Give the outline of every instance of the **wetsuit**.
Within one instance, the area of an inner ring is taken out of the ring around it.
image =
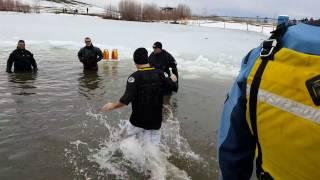
[[[7,66],[6,71],[10,73],[12,68],[12,65],[14,65],[14,72],[29,72],[36,71],[38,70],[36,61],[35,60],[32,53],[30,51],[23,49],[16,49],[11,53],[7,62]]]
[[[93,46],[88,46],[81,48],[78,54],[79,61],[83,63],[85,71],[86,70],[98,70],[98,64],[97,64],[101,59],[102,61],[103,55],[100,49],[91,45]]]
[[[149,57],[149,61],[150,65],[165,72],[170,76],[171,74],[169,68],[172,68],[172,73],[176,75],[178,79],[178,72],[177,65],[176,61],[172,55],[165,50],[162,50],[160,54],[151,53]],[[169,91],[164,94],[168,95],[171,94],[172,91]],[[176,91],[179,89],[177,88],[175,91]]]
[[[154,52],[150,54],[149,58],[149,62],[152,66],[165,72],[170,76],[171,74],[169,68],[172,68],[172,73],[176,75],[178,78],[178,72],[177,65],[176,61],[172,55],[165,50],[162,50],[161,53],[157,54],[154,53]]]
[[[162,121],[162,114],[163,98],[165,91],[177,89],[177,84],[172,81],[167,74],[160,70],[156,70],[155,68],[143,68],[145,69],[140,69],[134,73],[128,78],[127,83],[126,90],[124,94],[120,100],[120,102],[127,105],[132,102],[132,113],[130,118],[130,122],[133,126],[141,128],[148,130],[156,130],[160,129]]]

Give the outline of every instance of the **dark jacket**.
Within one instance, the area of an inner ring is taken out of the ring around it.
[[[12,69],[12,65],[14,65],[14,72],[26,72],[37,71],[37,64],[34,58],[32,53],[30,51],[23,49],[16,49],[11,53],[7,62],[7,66],[6,71],[8,72],[12,72],[11,69]]]
[[[162,52],[158,54],[152,53],[151,53],[149,57],[149,61],[150,65],[165,72],[170,76],[171,74],[169,68],[172,68],[172,73],[176,75],[178,79],[178,72],[177,65],[176,61],[172,55],[165,50],[162,50]]]
[[[97,63],[101,60],[102,60],[103,56],[102,52],[99,48],[92,46],[88,47],[85,47],[81,48],[78,54],[79,61],[83,63],[84,67],[84,69],[89,69],[94,70],[98,69],[98,67]]]
[[[129,77],[127,81],[126,91],[120,100],[120,102],[127,105],[132,102],[132,113],[130,119],[131,124],[137,127],[143,128],[147,130],[156,130],[160,129],[162,122],[162,115],[163,97],[166,91],[171,90],[177,90],[177,83],[175,83],[169,78],[167,74],[160,70],[156,70],[155,68],[143,68],[145,69],[140,69]]]

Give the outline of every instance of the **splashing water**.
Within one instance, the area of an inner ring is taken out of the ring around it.
[[[69,143],[76,147],[71,150],[67,149],[65,151],[65,156],[74,167],[76,173],[83,176],[86,179],[91,179],[95,177],[94,179],[104,179],[110,177],[106,179],[151,179],[160,180],[171,179],[180,180],[191,179],[185,170],[179,168],[172,162],[171,158],[177,159],[181,159],[193,162],[201,163],[205,164],[201,157],[192,151],[186,139],[180,135],[180,122],[173,116],[172,108],[168,105],[164,106],[164,111],[167,116],[162,125],[161,132],[161,142],[159,146],[149,143],[144,142],[142,138],[136,136],[124,137],[123,136],[127,123],[131,123],[127,120],[120,120],[119,123],[114,125],[107,115],[99,113],[93,113],[92,109],[87,112],[86,115],[99,122],[106,129],[107,135],[105,139],[100,143],[98,148],[93,148],[89,147],[88,143],[79,140]],[[83,158],[92,163],[98,175],[92,176],[90,172],[92,172],[89,167],[80,167],[79,163],[83,161]],[[82,152],[87,150],[87,153]]]

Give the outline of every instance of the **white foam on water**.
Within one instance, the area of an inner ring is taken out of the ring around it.
[[[180,122],[174,117],[170,106],[166,105],[163,110],[168,114],[168,118],[163,123],[161,130],[162,137],[160,146],[157,146],[151,143],[147,143],[141,138],[134,136],[123,138],[122,135],[129,120],[120,120],[118,124],[114,124],[106,115],[99,113],[94,113],[91,109],[86,115],[99,122],[99,124],[103,125],[108,133],[108,136],[99,144],[99,148],[90,148],[87,143],[79,140],[69,143],[72,145],[77,147],[73,150],[79,151],[79,145],[86,145],[90,153],[86,158],[91,162],[98,164],[101,171],[102,169],[106,176],[111,175],[117,179],[127,179],[132,176],[132,172],[137,173],[144,178],[157,180],[174,179],[191,179],[185,170],[180,169],[167,159],[172,157],[193,162],[198,162],[206,164],[200,156],[193,152],[187,141],[180,133]],[[66,158],[69,159],[69,163],[75,165],[75,171],[79,172],[85,176],[87,168],[79,167],[76,159],[75,154],[83,154],[79,152],[74,152],[66,149]]]
[[[177,59],[178,63],[178,67],[179,71],[182,71],[182,77],[187,79],[191,79],[204,78],[202,77],[208,78],[208,75],[210,78],[225,77],[234,77],[238,74],[240,67],[236,65],[232,61],[233,57],[227,56],[223,54],[221,54],[214,60],[210,60],[202,55],[198,56],[195,60],[185,60],[181,58]]]
[[[72,142],[69,144],[75,145],[77,149],[78,151],[79,149],[79,145],[83,144],[84,145],[88,145],[88,144],[79,140]]]

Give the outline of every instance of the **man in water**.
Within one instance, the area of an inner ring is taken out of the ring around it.
[[[149,58],[149,62],[151,66],[166,72],[170,77],[171,73],[169,68],[171,68],[173,74],[178,78],[178,72],[177,65],[176,61],[172,55],[162,48],[162,43],[160,42],[155,42],[153,45],[153,49],[154,51],[150,54]],[[171,94],[171,92],[169,92],[165,94]]]
[[[17,49],[15,50],[11,53],[7,62],[7,65],[6,72],[11,73],[12,73],[12,65],[14,65],[14,72],[35,72],[38,70],[36,61],[35,60],[33,54],[29,51],[25,49],[25,43],[23,40],[19,40],[18,42]]]
[[[162,116],[163,100],[164,92],[168,90],[177,90],[177,79],[175,75],[173,75],[169,78],[168,74],[160,70],[158,70],[150,66],[148,62],[148,51],[144,48],[138,48],[134,53],[134,61],[138,70],[131,75],[130,75],[127,81],[126,91],[122,97],[118,102],[110,103],[105,104],[102,109],[105,111],[109,111],[126,106],[130,103],[132,103],[132,113],[130,119],[130,123],[127,124],[126,131],[126,135],[129,136],[136,135],[143,138],[144,142],[150,142],[157,145],[160,144],[160,136],[161,138],[160,130],[162,122]]]
[[[81,48],[78,54],[79,61],[83,63],[84,69],[85,70],[92,70],[97,71],[98,69],[98,62],[103,59],[103,55],[101,50],[98,48],[93,46],[92,43],[91,39],[88,37],[86,37],[85,40],[85,47]]]

